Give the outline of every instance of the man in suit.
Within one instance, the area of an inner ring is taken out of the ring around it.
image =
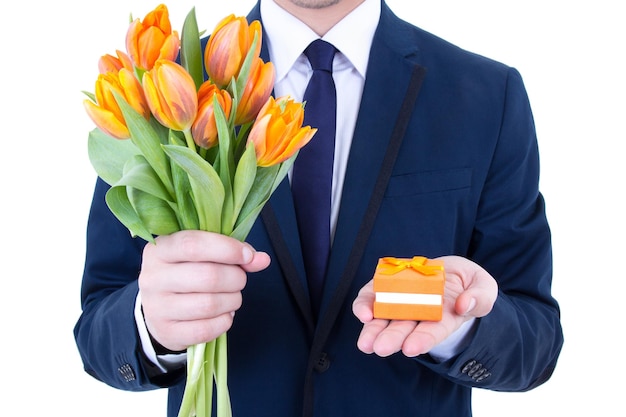
[[[176,416],[184,388],[185,348],[211,340],[228,330],[230,392],[234,416],[471,416],[471,387],[505,391],[527,391],[547,381],[553,371],[563,342],[558,305],[551,293],[552,262],[550,233],[538,184],[539,169],[537,144],[530,106],[520,75],[512,68],[458,48],[397,18],[382,0],[260,0],[248,20],[260,19],[264,27],[262,56],[276,64],[275,96],[287,93],[300,100],[312,71],[301,52],[318,37],[336,46],[332,73],[337,87],[337,119],[331,219],[332,245],[318,311],[314,312],[308,288],[293,199],[288,179],[277,189],[245,242],[206,232],[186,231],[158,237],[156,246],[130,237],[127,230],[111,215],[103,200],[108,185],[97,182],[88,228],[88,242],[82,293],[83,312],[74,331],[86,372],[114,387],[137,391],[169,387],[168,416]],[[408,258],[418,255],[445,260],[446,284],[443,318],[438,322],[373,320],[371,279],[378,259],[385,256]]]

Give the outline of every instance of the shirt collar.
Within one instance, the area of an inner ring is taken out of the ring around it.
[[[302,22],[279,6],[273,0],[261,0],[260,4],[263,26],[268,39],[266,39],[271,60],[275,66],[277,82],[288,73],[309,43],[320,37]],[[331,43],[349,60],[362,77],[365,77],[372,41],[380,17],[381,5],[380,0],[366,0],[327,32],[322,39]]]

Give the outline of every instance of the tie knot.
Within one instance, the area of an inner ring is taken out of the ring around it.
[[[308,58],[313,70],[321,70],[329,72],[332,72],[332,65],[334,56],[337,50],[333,45],[320,39],[316,39],[305,49],[304,53]]]

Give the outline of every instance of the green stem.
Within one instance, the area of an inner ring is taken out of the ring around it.
[[[239,130],[235,140],[234,150],[235,160],[237,162],[245,150],[247,139],[250,131],[254,123],[250,122],[246,124],[239,127]]]
[[[225,333],[216,338],[216,343],[215,364],[214,368],[217,393],[217,417],[232,417],[232,412],[228,387],[227,382],[227,334]]]
[[[191,132],[188,128],[188,130],[183,131],[184,136],[186,140],[187,145],[191,150],[196,151],[196,145],[194,140],[191,134]]]
[[[198,410],[202,412],[197,415],[199,417],[209,417],[212,415],[213,397],[213,385],[214,361],[216,349],[216,341],[214,340],[207,343],[207,349],[206,349],[203,363],[202,388],[200,398],[198,402]]]
[[[197,415],[197,396],[199,392],[204,391],[202,384],[199,383],[203,373],[206,344],[201,344],[188,347],[187,352],[187,376],[186,385],[178,417],[191,417]]]

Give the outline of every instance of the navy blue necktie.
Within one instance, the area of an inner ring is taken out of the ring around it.
[[[305,111],[304,124],[318,129],[311,141],[301,149],[294,165],[292,180],[292,189],[311,301],[314,314],[318,313],[331,244],[330,229],[331,195],[336,123],[336,93],[332,73],[332,64],[336,49],[333,45],[319,39],[310,44],[304,52],[313,68],[313,74],[304,93]]]

